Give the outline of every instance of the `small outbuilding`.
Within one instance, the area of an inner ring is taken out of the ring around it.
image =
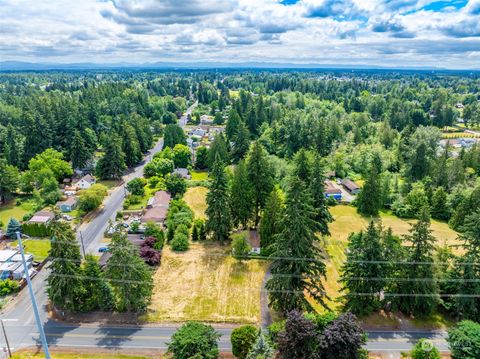
[[[45,225],[49,223],[53,220],[55,216],[54,213],[47,210],[43,210],[36,212],[28,222],[28,223],[33,224],[45,224]]]
[[[71,196],[73,197],[69,197],[67,200],[56,203],[61,212],[65,213],[73,211],[76,207],[78,203],[78,201],[77,197]]]
[[[357,195],[360,191],[361,190],[359,186],[354,182],[349,179],[346,179],[342,180],[342,182],[343,187],[351,194],[353,195]]]
[[[342,193],[341,189],[336,187],[329,181],[325,181],[325,189],[324,193],[326,198],[334,198],[335,200],[340,201],[342,198]]]

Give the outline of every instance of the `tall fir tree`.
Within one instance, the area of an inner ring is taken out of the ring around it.
[[[205,213],[207,217],[206,226],[206,230],[211,233],[214,239],[222,243],[228,240],[230,232],[232,228],[232,217],[230,207],[230,196],[227,177],[226,176],[224,164],[221,159],[217,157],[211,173],[212,180],[209,191],[206,198],[207,208]]]
[[[69,154],[72,164],[72,168],[79,169],[84,168],[90,158],[90,153],[87,149],[86,144],[79,130],[75,130],[70,144]]]
[[[313,163],[309,188],[311,193],[313,203],[312,203],[316,213],[315,219],[318,224],[318,231],[323,235],[330,235],[328,224],[332,222],[333,218],[328,208],[327,201],[325,195],[325,178],[324,169],[321,158],[318,156],[316,156]]]
[[[47,292],[50,300],[56,308],[75,311],[82,310],[84,298],[86,293],[83,281],[83,272],[81,266],[81,257],[78,243],[75,234],[68,223],[64,222],[53,222],[51,225],[52,236],[51,237],[51,247],[49,252],[49,256],[52,262],[50,266],[50,273],[47,280],[48,285]]]
[[[116,309],[121,312],[142,312],[146,310],[151,297],[153,286],[152,273],[148,266],[139,255],[138,251],[123,233],[117,232],[113,235],[110,247],[111,256],[107,264],[105,270],[105,277],[112,287],[116,298]]]
[[[380,182],[380,177],[377,166],[376,167],[373,163],[370,168],[368,176],[364,184],[362,189],[357,198],[358,212],[364,215],[371,216],[377,216],[382,206],[382,196]]]
[[[122,142],[120,138],[117,134],[112,134],[106,142],[104,148],[105,152],[98,162],[96,170],[98,176],[103,179],[117,179],[121,178],[126,167],[125,159],[125,155],[122,149]]]
[[[260,237],[262,250],[269,254],[271,253],[273,249],[272,245],[274,244],[278,234],[281,232],[283,217],[284,203],[283,194],[280,189],[275,187],[268,197],[262,215],[259,228]]]
[[[232,149],[232,159],[234,163],[238,163],[242,159],[244,158],[247,153],[249,149],[250,143],[250,134],[246,126],[242,122],[238,129],[237,133],[234,138],[234,143]]]
[[[115,305],[115,300],[112,288],[107,282],[104,277],[104,275],[96,257],[92,255],[86,255],[83,270],[84,278],[83,283],[85,290],[84,309],[85,311],[100,310],[106,311],[113,310]]]
[[[255,141],[251,146],[247,156],[246,164],[247,166],[248,179],[252,187],[255,207],[254,211],[255,217],[255,226],[258,226],[260,218],[260,211],[264,206],[267,198],[273,188],[273,177],[271,167],[267,157],[267,153],[259,141]]]
[[[465,255],[458,259],[457,264],[457,270],[461,279],[458,288],[458,292],[459,296],[455,298],[455,306],[458,316],[463,319],[468,319],[476,321],[480,321],[480,298],[477,296],[480,292],[480,210],[478,210],[465,218],[464,224],[461,228],[462,233],[459,238],[463,243],[463,247],[465,251]]]
[[[435,277],[434,256],[436,238],[432,234],[430,219],[430,215],[427,207],[424,207],[420,213],[419,220],[410,226],[409,235],[404,236],[404,241],[409,243],[406,255],[407,263],[399,272],[401,278],[398,282],[398,292],[400,295],[396,299],[399,309],[408,314],[421,315],[429,315],[434,311],[440,301],[439,296],[439,288]]]
[[[293,172],[295,176],[296,176],[305,183],[306,186],[308,186],[310,182],[312,173],[312,168],[311,163],[308,152],[302,147],[295,155],[293,160],[294,164]]]
[[[234,226],[242,225],[246,229],[250,220],[252,219],[254,206],[252,190],[248,178],[246,168],[245,161],[241,160],[235,168],[233,175],[231,187],[231,206],[232,218]]]
[[[318,239],[314,233],[318,225],[315,221],[315,212],[311,203],[311,198],[304,184],[300,179],[293,177],[289,184],[286,196],[286,206],[282,229],[275,244],[271,269],[272,276],[267,282],[266,287],[269,292],[270,305],[275,309],[286,313],[295,309],[313,309],[305,294],[327,308],[325,300],[327,296],[321,279],[326,277],[326,267],[323,261],[324,259],[318,244]]]
[[[381,302],[381,294],[386,284],[386,280],[378,280],[385,277],[385,257],[384,243],[382,243],[382,231],[381,224],[377,225],[371,221],[366,232],[363,231],[350,235],[347,252],[347,258],[342,268],[342,274],[341,281],[343,284],[343,290],[347,291],[343,297],[346,309],[360,315],[367,315],[380,308]]]
[[[209,169],[212,169],[214,164],[218,157],[224,164],[229,164],[229,156],[227,144],[224,137],[222,133],[216,135],[208,151],[208,160],[207,162]]]

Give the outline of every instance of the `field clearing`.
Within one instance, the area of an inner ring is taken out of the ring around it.
[[[442,138],[445,139],[468,138],[471,138],[478,137],[471,133],[465,132],[448,132],[446,133],[442,133]]]
[[[260,294],[263,281],[269,262],[260,260],[253,260],[240,261],[230,256],[230,247],[209,243],[192,243],[189,250],[183,253],[175,253],[167,247],[163,250],[161,266],[154,275],[154,289],[151,304],[145,318],[147,322],[175,322],[189,320],[196,320],[212,322],[245,323],[259,323],[261,317],[260,308]]]
[[[368,226],[369,219],[358,214],[356,208],[352,206],[342,205],[339,205],[329,208],[335,220],[329,225],[331,236],[325,239],[325,247],[328,255],[327,266],[327,280],[324,284],[328,294],[332,300],[327,303],[333,308],[339,307],[339,303],[334,300],[341,295],[341,284],[339,281],[341,268],[346,259],[345,255],[345,251],[348,241],[348,236],[353,232],[358,232]],[[446,242],[449,245],[458,245],[457,237],[458,233],[449,228],[448,224],[432,220],[431,227],[433,231],[433,235],[437,237],[439,246],[443,246]],[[416,220],[407,220],[401,219],[389,213],[381,213],[380,217],[385,228],[391,227],[394,234],[399,235],[407,234],[411,224]],[[315,303],[315,308],[321,311],[321,306]]]
[[[44,238],[42,239],[34,239],[22,240],[23,247],[25,252],[34,255],[34,260],[40,262],[47,258],[49,251],[51,247],[51,243],[49,238]],[[17,246],[17,241],[12,243],[13,246]]]
[[[96,183],[106,186],[109,190],[114,188],[120,185],[123,182],[120,180],[100,180]]]
[[[194,212],[195,218],[199,218],[204,219],[205,217],[205,211],[207,207],[206,202],[206,197],[208,190],[206,187],[200,187],[194,187],[188,188],[186,192],[183,197],[186,202]]]

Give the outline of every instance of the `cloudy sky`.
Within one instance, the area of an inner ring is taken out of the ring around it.
[[[0,61],[15,60],[35,62],[84,62],[115,63],[120,62],[139,63],[163,61],[193,62],[198,61],[233,62],[269,62],[397,66],[429,66],[453,68],[480,68],[480,0],[427,1],[423,0],[156,0],[0,0]]]

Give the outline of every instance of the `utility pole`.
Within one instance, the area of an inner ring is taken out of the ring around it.
[[[4,325],[3,320],[0,319],[1,324],[5,340],[8,352],[9,357],[9,359],[12,355],[10,347],[7,336]]]
[[[40,337],[44,351],[46,359],[51,359],[46,338],[42,323],[40,317],[38,310],[37,304],[32,286],[28,268],[26,261],[21,237],[23,235],[17,230],[16,235],[18,241],[18,245],[20,249],[23,266],[31,300],[32,306]]]
[[[82,231],[80,230],[79,232],[80,236],[82,249],[83,255],[84,259],[85,257],[85,249],[84,244]]]

